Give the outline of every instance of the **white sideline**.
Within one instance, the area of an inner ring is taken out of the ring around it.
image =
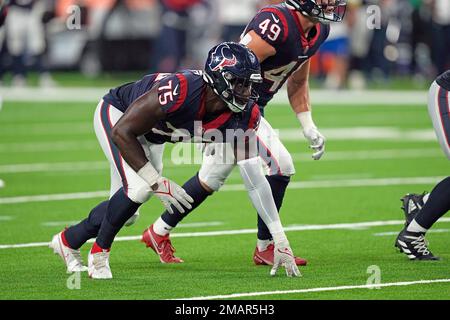
[[[328,151],[323,158],[327,161],[336,161],[363,160],[367,159],[374,160],[414,158],[435,158],[442,157],[442,150],[435,148],[424,148],[420,149],[389,149],[371,150],[349,151]],[[0,173],[19,173],[42,172],[87,171],[106,169],[109,168],[109,163],[105,160],[103,161],[90,161],[68,162],[57,162],[6,164],[0,165]],[[312,161],[310,153],[292,153],[291,156],[296,161]],[[169,161],[165,161],[165,167],[180,166],[187,166],[190,164],[184,164],[178,165],[174,164]]]
[[[279,295],[317,292],[338,291],[344,290],[365,289],[381,288],[399,286],[406,286],[422,284],[445,283],[449,283],[450,279],[435,279],[433,280],[423,280],[400,282],[383,283],[377,284],[355,285],[351,285],[331,287],[323,287],[304,289],[285,290],[269,291],[256,292],[242,293],[238,293],[225,295],[205,296],[193,297],[174,299],[169,300],[202,300],[225,299],[229,299],[245,297],[251,297],[269,295]]]
[[[419,90],[404,90],[400,91],[384,90],[333,90],[313,89],[310,91],[311,101],[315,104],[326,104],[331,106],[338,105],[392,105],[405,106],[422,104],[426,106],[427,100],[427,92]],[[0,88],[0,94],[5,102],[23,101],[36,102],[88,102],[97,103],[111,88],[87,88],[73,87],[71,88]],[[283,88],[271,101],[272,104],[284,104],[289,103],[285,88]]]
[[[395,185],[434,184],[443,179],[443,176],[434,176],[432,177],[405,177],[385,178],[363,179],[333,180],[311,181],[295,181],[290,183],[289,188],[292,189],[303,189],[355,187],[362,187]],[[11,204],[35,202],[60,201],[69,200],[100,198],[109,197],[109,190],[103,190],[101,191],[71,193],[57,194],[37,195],[10,197],[6,197],[0,198],[0,204]],[[244,184],[230,184],[228,185],[224,185],[221,189],[222,192],[238,191],[246,191]]]
[[[403,225],[405,220],[388,220],[386,221],[375,221],[352,223],[326,224],[312,225],[289,225],[284,228],[285,232],[296,231],[305,231],[328,230],[339,230],[343,229],[348,230],[357,230],[363,228],[397,225]],[[225,230],[201,232],[193,232],[179,233],[175,232],[171,234],[171,238],[179,238],[202,237],[247,234],[253,234],[257,232],[257,229],[238,229],[234,230]],[[36,243],[13,244],[6,244],[0,245],[0,249],[22,248],[35,247],[41,247],[48,246],[49,242],[34,242]],[[116,237],[114,241],[133,241],[141,239],[141,234],[137,236],[124,236]],[[438,222],[450,222],[450,218],[441,218]],[[87,242],[92,243],[93,239]]]

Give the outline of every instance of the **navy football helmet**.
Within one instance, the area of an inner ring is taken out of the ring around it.
[[[262,79],[260,65],[256,55],[248,48],[242,44],[231,42],[224,42],[214,47],[209,51],[207,60],[205,66],[204,79],[213,90],[227,105],[233,112],[243,112],[250,99],[257,100],[258,96],[252,85],[256,83],[261,83]]]
[[[328,0],[328,4],[317,4],[321,1],[315,0],[287,0],[286,3],[288,6],[298,11],[305,16],[310,17],[319,21],[323,23],[336,22],[341,22],[343,19],[346,11],[347,1],[345,0]]]

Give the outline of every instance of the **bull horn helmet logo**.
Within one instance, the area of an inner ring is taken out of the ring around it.
[[[237,63],[237,59],[235,55],[231,53],[231,48],[227,45],[222,45],[224,46],[219,46],[212,54],[212,58],[211,60],[210,67],[212,67],[211,64],[213,64],[217,63],[220,59],[220,57],[222,57],[221,61],[213,68],[210,69],[214,72],[221,70],[225,67],[230,66],[235,66]],[[220,54],[218,56],[217,53],[218,50],[220,50]],[[226,56],[231,56],[230,58]]]

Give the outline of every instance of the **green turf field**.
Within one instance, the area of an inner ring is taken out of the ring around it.
[[[393,242],[403,220],[399,199],[404,193],[428,190],[449,172],[449,165],[434,138],[425,105],[400,106],[384,105],[367,107],[363,105],[341,107],[316,105],[314,111],[316,122],[328,138],[326,155],[319,161],[312,161],[306,142],[296,138],[301,136],[298,123],[288,106],[276,105],[266,110],[266,116],[275,128],[281,128],[281,136],[294,158],[297,172],[287,193],[281,215],[294,253],[308,259],[309,265],[300,269],[304,277],[292,279],[286,277],[281,269],[276,277],[269,277],[269,267],[252,265],[252,258],[255,242],[256,215],[245,192],[233,187],[242,184],[238,172],[233,172],[226,187],[188,217],[174,233],[173,243],[185,263],[177,265],[162,265],[154,253],[137,240],[119,241],[112,246],[111,264],[114,280],[96,282],[81,274],[80,289],[68,289],[64,263],[44,245],[66,225],[82,219],[103,197],[93,197],[92,193],[109,189],[109,169],[95,137],[91,123],[96,103],[30,103],[6,102],[0,114],[0,178],[6,184],[0,191],[0,299],[164,299],[236,295],[231,297],[240,299],[450,299],[450,221],[442,221],[435,226],[436,232],[429,233],[430,249],[443,259],[437,262],[412,262],[394,250]],[[155,198],[141,208],[141,216],[136,224],[121,231],[118,236],[137,236],[161,214],[162,206]],[[181,184],[197,171],[199,165],[175,165],[170,161],[171,147],[165,151],[165,175]],[[357,288],[368,283],[370,265],[381,271],[381,289]],[[79,197],[84,192],[85,199],[66,199],[69,193]],[[87,258],[89,244],[82,248],[82,257]],[[420,280],[444,280],[416,283]],[[240,293],[256,293],[249,297]],[[12,245],[26,244],[23,248]]]

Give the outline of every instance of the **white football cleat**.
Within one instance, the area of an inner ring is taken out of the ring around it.
[[[89,269],[84,265],[80,254],[80,250],[71,249],[71,248],[63,244],[62,237],[61,239],[62,231],[53,237],[51,243],[50,241],[49,247],[52,248],[54,253],[59,255],[63,260],[66,265],[67,269],[67,273],[79,272],[83,272]]]
[[[103,250],[102,252],[92,253],[90,252],[88,256],[88,273],[90,278],[97,279],[111,279],[112,275],[111,270],[109,264],[109,251]]]

